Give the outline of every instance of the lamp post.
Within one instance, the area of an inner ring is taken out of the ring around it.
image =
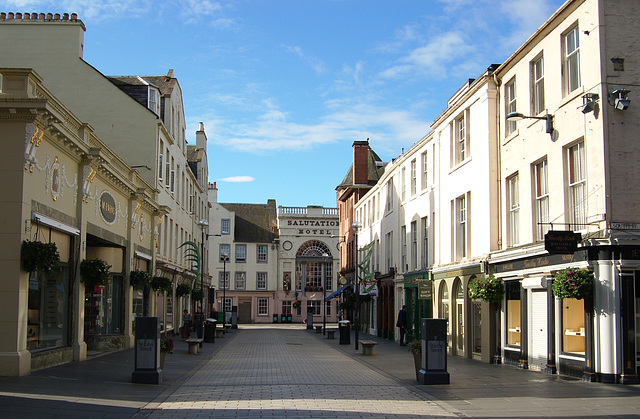
[[[326,299],[327,277],[327,269],[326,265],[329,254],[324,253],[323,256],[322,272],[323,290],[323,335],[326,335],[326,312],[327,304]]]
[[[224,328],[224,326],[226,322],[226,290],[227,285],[226,266],[226,262],[229,258],[229,254],[222,254],[221,257],[223,261],[223,292],[222,309],[223,319],[222,324]]]
[[[203,285],[204,281],[204,250],[205,234],[205,229],[209,224],[206,219],[202,219],[197,223],[201,227],[202,235],[201,248],[201,252],[199,264],[201,278],[201,284],[200,306],[202,315],[201,316],[201,322],[198,326],[199,333],[198,338],[201,340],[203,332],[203,326],[202,322],[204,319],[204,289]]]
[[[355,276],[354,280],[355,286],[355,311],[354,315],[355,329],[354,333],[355,341],[355,350],[358,350],[359,324],[359,285],[358,262],[358,232],[361,226],[359,222],[354,222],[351,227],[353,228],[355,235],[355,249],[354,256],[355,268],[354,272]]]

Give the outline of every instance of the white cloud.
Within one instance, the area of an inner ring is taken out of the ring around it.
[[[241,183],[252,182],[256,179],[250,176],[231,176],[233,177],[222,178],[224,179],[220,179],[218,180],[224,182],[237,183]]]
[[[318,58],[307,54],[303,52],[302,48],[298,46],[289,46],[285,45],[284,47],[286,51],[293,53],[299,57],[299,58],[313,69],[315,73],[319,75],[325,73],[325,66],[323,62]]]

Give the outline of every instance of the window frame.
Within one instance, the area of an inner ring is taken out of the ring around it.
[[[244,271],[236,271],[234,275],[234,289],[239,290],[245,290],[246,288],[246,272]]]
[[[221,234],[224,235],[228,235],[230,234],[231,224],[231,219],[227,218],[223,218],[222,220],[221,218]]]
[[[520,232],[519,225],[519,214],[520,210],[519,197],[519,175],[517,171],[506,179],[507,191],[507,218],[508,222],[507,237],[507,244],[509,248],[520,243],[519,233]]]
[[[548,163],[546,157],[533,165],[534,192],[535,209],[535,233],[536,241],[543,241],[546,234],[550,230],[549,219],[549,200],[548,177]]]
[[[530,63],[531,85],[531,115],[537,115],[544,111],[546,107],[545,104],[544,77],[544,56],[542,52]]]
[[[579,30],[579,26],[576,22],[572,27],[562,34],[562,70],[563,92],[565,96],[578,89],[581,85],[580,56],[580,45],[579,41],[580,35]]]
[[[584,141],[580,141],[566,148],[567,185],[568,204],[569,216],[569,222],[578,228],[575,230],[584,230],[586,223],[586,193],[587,189],[586,180],[587,176],[586,161],[586,151],[584,145]],[[579,193],[581,202],[576,201]]]
[[[269,298],[260,297],[258,298],[257,299],[257,316],[269,316]]]
[[[425,151],[421,153],[422,167],[422,190],[425,190],[428,186],[428,151],[425,150]]]
[[[517,111],[517,100],[516,79],[515,77],[505,84],[504,93],[505,113],[505,117],[510,113]],[[517,128],[517,124],[516,121],[511,121],[505,120],[505,136],[509,136],[515,132]]]
[[[226,254],[227,258],[227,262],[228,264],[231,260],[231,245],[226,243],[220,243],[219,246],[219,262],[224,262],[223,254],[224,255]],[[226,253],[222,249],[228,249]]]
[[[268,272],[260,271],[256,273],[256,289],[259,290],[266,290],[268,286]],[[264,282],[262,286],[262,284],[263,280]],[[260,278],[263,277],[263,279]]]
[[[259,263],[268,263],[268,245],[264,244],[257,244],[256,247],[256,262]],[[263,248],[264,252],[261,251]],[[261,256],[264,255],[263,259]]]
[[[247,260],[247,245],[245,244],[240,244],[236,243],[235,246],[235,262],[240,263],[245,263]]]

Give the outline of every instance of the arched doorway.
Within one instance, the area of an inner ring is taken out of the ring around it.
[[[302,296],[302,304],[297,309],[297,315],[301,315],[303,319],[308,319],[309,313],[320,318],[325,312],[322,310],[327,310],[327,304],[331,303],[325,303],[324,309],[322,304],[323,298],[327,291],[333,291],[333,257],[330,249],[328,245],[320,241],[315,240],[311,240],[302,244],[298,249],[296,256],[296,279],[295,285],[297,294]]]
[[[465,347],[464,340],[464,294],[462,282],[459,277],[456,277],[453,286],[455,301],[455,342],[454,354],[458,356],[464,356]]]
[[[439,318],[447,320],[447,338],[448,342],[447,344],[450,352],[452,350],[451,345],[451,341],[452,333],[451,335],[450,314],[450,307],[449,292],[447,284],[445,281],[441,281],[439,293]]]

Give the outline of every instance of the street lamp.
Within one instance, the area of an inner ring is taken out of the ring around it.
[[[326,266],[329,255],[325,253],[323,255],[322,273],[323,287],[323,306],[324,304],[323,313],[323,335],[326,335],[326,313],[327,303],[326,299],[327,277],[327,268]]]
[[[355,284],[355,314],[354,312],[355,330],[354,334],[355,340],[355,350],[358,350],[359,324],[359,286],[358,263],[358,232],[361,226],[359,222],[355,222],[350,226],[353,228],[355,235],[355,250],[354,254],[355,268],[354,272],[355,276],[354,280]]]
[[[229,259],[229,255],[227,254],[222,254],[221,257],[223,261],[223,292],[222,309],[223,319],[222,324],[224,328],[224,326],[226,322],[226,310],[225,312],[226,304],[226,290],[227,284],[226,267],[226,263]]]
[[[204,281],[204,250],[205,234],[205,229],[209,224],[206,219],[202,219],[197,223],[201,228],[202,233],[201,250],[201,254],[199,264],[200,271],[201,277],[201,284],[200,306],[202,315],[200,316],[202,321],[204,319],[204,289],[203,285]],[[203,326],[202,322],[198,326],[197,330],[198,332],[198,339],[202,339],[203,330]]]

